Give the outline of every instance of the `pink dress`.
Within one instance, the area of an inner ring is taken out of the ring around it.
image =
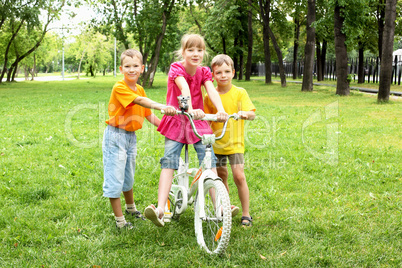
[[[177,97],[181,95],[181,91],[175,83],[174,80],[179,76],[183,76],[189,85],[193,109],[200,109],[204,110],[203,99],[201,87],[206,81],[212,81],[212,75],[210,69],[207,67],[198,67],[194,76],[190,76],[185,70],[184,66],[180,62],[176,62],[171,65],[168,77],[167,104],[176,108],[179,109]],[[185,115],[176,115],[174,116],[163,116],[160,124],[157,130],[158,131],[167,138],[186,144],[194,144],[200,140],[193,132],[191,125],[188,119]],[[212,134],[212,131],[207,121],[196,120],[195,125],[197,130],[200,135],[207,134]]]

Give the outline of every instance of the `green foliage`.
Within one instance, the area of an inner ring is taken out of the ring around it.
[[[244,267],[248,266],[259,267],[400,267],[402,246],[402,203],[400,158],[402,150],[401,135],[402,100],[394,99],[389,104],[377,105],[375,97],[354,92],[348,97],[335,96],[335,87],[317,86],[312,93],[300,92],[300,84],[282,88],[279,84],[265,85],[263,81],[235,82],[238,86],[246,88],[257,109],[257,119],[246,123],[246,159],[245,172],[250,192],[250,207],[255,226],[246,229],[240,226],[240,216],[234,218],[228,251],[221,257],[207,255],[197,245],[193,227],[194,212],[190,208],[177,222],[173,221],[164,228],[157,228],[151,223],[128,218],[136,227],[130,232],[117,232],[109,201],[102,197],[103,170],[101,145],[111,87],[117,79],[110,76],[60,82],[21,82],[0,84],[0,117],[2,124],[0,131],[0,267]],[[164,138],[146,121],[142,130],[138,130],[138,151],[134,190],[136,205],[142,212],[147,205],[157,202],[157,190],[160,171],[159,159],[163,154]],[[158,72],[153,88],[147,90],[147,95],[155,101],[164,102],[166,94],[166,76]],[[235,185],[229,174],[229,182],[231,203],[240,205]],[[332,141],[337,140],[337,159],[331,153]]]

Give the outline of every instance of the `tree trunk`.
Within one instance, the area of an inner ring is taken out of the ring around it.
[[[39,47],[47,32],[47,28],[49,25],[51,21],[52,20],[48,20],[44,27],[44,28],[39,39],[34,46],[22,55],[16,58],[15,62],[11,65],[11,68],[15,68],[16,71],[17,69],[17,67],[20,61],[21,61],[26,57],[28,56],[33,52]],[[13,76],[11,81],[14,81],[15,73],[14,71]]]
[[[364,48],[360,41],[359,43],[359,47],[358,54],[359,59],[358,60],[358,84],[361,84],[365,82],[364,62]]]
[[[386,0],[379,0],[379,2],[377,6],[377,12],[378,16],[377,20],[378,26],[378,43],[379,57],[381,61],[382,54],[383,40],[384,24],[385,14],[385,10]]]
[[[317,35],[316,37],[316,53],[317,61],[316,59],[317,65],[317,81],[323,81],[322,63],[320,59],[321,57],[321,44],[318,40],[317,42]]]
[[[245,79],[246,81],[250,81],[251,76],[252,62],[253,39],[252,20],[252,14],[253,16],[252,9],[252,0],[248,0],[248,4],[249,8],[248,13],[248,44],[247,61],[246,66]]]
[[[15,77],[17,73],[18,69],[18,65],[20,61],[20,60],[17,61],[17,59],[14,64],[13,62],[12,66],[14,66],[14,68],[10,70],[12,70],[11,80],[8,81],[16,82],[15,81]],[[17,58],[18,60],[18,57]]]
[[[162,42],[165,34],[168,21],[170,14],[171,11],[174,6],[175,0],[172,1],[168,1],[164,3],[164,7],[162,15],[162,27],[161,32],[157,37],[155,49],[149,66],[148,67],[148,73],[147,71],[144,77],[144,84],[147,84],[147,87],[151,87],[153,83],[156,70],[159,59],[161,47],[162,47]]]
[[[234,46],[234,51],[235,51],[233,56],[233,60],[234,64],[235,72],[233,79],[237,79],[238,77],[239,70],[238,57],[238,45],[239,35],[237,35],[234,39],[233,48]]]
[[[154,52],[155,53],[152,57],[152,59],[148,67],[148,72],[146,72],[146,77],[144,77],[144,85],[145,83],[149,89],[152,85],[154,80],[154,77],[159,59],[160,52],[162,44],[162,43],[166,29],[167,24],[166,13],[164,12],[162,16],[163,17],[162,32],[158,35]]]
[[[302,91],[313,91],[313,76],[314,60],[315,32],[315,28],[311,26],[315,21],[316,14],[315,7],[315,0],[308,0],[307,28],[307,39],[305,47],[305,55],[302,86]]]
[[[263,26],[263,37],[264,49],[265,79],[265,83],[267,84],[272,83],[272,79],[271,76],[272,73],[271,68],[271,58],[269,44],[269,24],[270,4],[270,0],[266,0],[263,4],[262,0],[259,0],[260,14],[262,20]]]
[[[325,73],[326,59],[327,43],[327,41],[325,40],[323,40],[321,54],[320,60],[321,64],[322,71],[321,69],[322,75],[322,80],[319,81],[323,81],[325,79],[326,71]]]
[[[226,41],[225,37],[222,35],[221,36],[222,40],[223,54],[227,54]]]
[[[34,79],[34,78],[36,71],[36,53],[34,53],[34,61],[32,71],[31,81],[35,80]]]
[[[85,49],[84,49],[79,63],[78,70],[77,79],[80,79],[80,75],[82,62],[85,54]]]
[[[300,23],[298,18],[299,14],[296,14],[294,20],[295,20],[295,24],[294,41],[293,60],[293,79],[297,79],[298,75],[298,70],[297,66],[298,54],[299,41],[300,31]]]
[[[244,43],[242,38],[240,38],[240,48],[241,48],[239,56],[239,76],[238,78],[239,80],[243,80],[243,75],[244,71],[243,73],[244,65],[244,60],[243,45]]]
[[[348,65],[347,48],[345,43],[346,39],[346,35],[342,31],[344,19],[342,15],[344,7],[339,6],[338,2],[335,3],[334,20],[335,46],[336,60],[336,69],[337,83],[336,94],[341,95],[349,95],[350,91],[348,77]]]
[[[17,35],[22,26],[25,21],[23,20],[21,20],[21,22],[16,30],[12,35],[7,45],[4,56],[4,62],[3,69],[0,75],[0,83],[1,83],[3,79],[6,72],[7,72],[8,54],[10,48],[13,41]],[[10,81],[10,75],[7,76],[7,81]],[[9,71],[8,73],[10,73]]]
[[[286,78],[285,71],[283,63],[283,58],[281,50],[271,29],[268,24],[268,28],[270,36],[276,52],[277,53],[279,69],[280,74],[281,84],[282,87],[286,87]]]
[[[379,88],[378,95],[378,102],[389,102],[389,97],[391,84],[393,64],[392,63],[393,44],[394,38],[395,29],[396,11],[396,6],[397,0],[386,0],[384,28],[383,41],[382,47],[383,47],[381,62],[381,68]]]
[[[269,44],[269,34],[264,33],[263,35],[264,49],[264,57],[265,75],[265,83],[268,84],[272,83],[272,79],[271,74],[272,74],[271,65],[271,58]],[[268,31],[265,26],[263,30],[264,32]]]

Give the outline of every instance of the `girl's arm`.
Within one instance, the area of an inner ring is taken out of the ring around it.
[[[216,90],[212,82],[213,81],[206,81],[204,84],[205,88],[210,99],[213,104],[217,110],[217,113],[218,121],[223,122],[221,121],[226,121],[228,117],[228,115],[225,111],[220,98],[219,94]]]
[[[193,114],[194,119],[200,119],[204,117],[205,115],[204,111],[200,109],[197,109],[193,110],[191,98],[190,90],[187,82],[184,77],[180,76],[179,76],[174,79],[176,84],[181,91],[181,95],[183,96],[187,96],[191,99],[190,100],[188,103],[189,107],[188,109],[188,113]]]
[[[166,115],[170,115],[172,116],[176,114],[176,109],[173,107],[164,105],[156,102],[146,97],[140,97],[140,96],[135,99],[134,99],[133,103],[144,107],[147,108],[159,110],[164,110],[164,111]]]
[[[157,127],[158,127],[161,121],[157,116],[154,116],[156,115],[152,113],[151,115],[147,116],[146,117],[146,118],[149,122]]]

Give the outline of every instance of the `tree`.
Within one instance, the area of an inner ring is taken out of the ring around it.
[[[264,47],[265,59],[266,83],[271,83],[271,55],[269,49],[269,40],[271,40],[275,50],[278,61],[281,82],[281,86],[284,87],[286,86],[286,79],[284,67],[283,62],[283,57],[281,49],[278,43],[277,38],[274,33],[270,25],[271,13],[271,0],[259,0],[259,9],[261,21],[263,25],[263,33]],[[283,14],[280,14],[279,10],[275,9],[273,13],[275,12],[276,16],[280,22],[280,16]]]
[[[148,87],[152,86],[154,76],[159,61],[160,55],[164,49],[164,41],[166,37],[175,38],[171,33],[176,26],[177,16],[177,10],[181,4],[181,0],[136,0],[132,1],[126,0],[99,0],[103,5],[94,2],[93,5],[103,16],[99,19],[92,22],[99,27],[97,29],[106,35],[113,34],[117,40],[123,43],[125,48],[136,47],[142,53],[144,63],[146,66],[146,70],[142,76],[142,84]],[[132,42],[129,41],[132,36]]]
[[[244,60],[245,52],[252,50],[253,29],[249,30],[252,25],[253,7],[253,1],[229,0],[220,0],[216,1],[198,0],[196,6],[190,5],[189,9],[200,34],[204,35],[207,46],[215,54],[227,54],[233,59],[236,72],[234,78],[243,79]],[[248,59],[250,65],[246,67],[246,74],[248,71],[251,76],[251,59]],[[253,56],[251,51],[247,57]],[[247,49],[244,47],[247,43]],[[204,29],[208,29],[206,32]]]
[[[340,1],[336,0],[335,2],[334,15],[334,27],[335,41],[336,63],[336,67],[337,83],[336,94],[341,95],[349,95],[350,91],[348,76],[348,61],[346,41],[346,35],[344,32],[344,16],[343,14],[345,7],[341,5]]]
[[[52,20],[59,15],[61,9],[65,4],[65,0],[60,1],[56,0],[44,0],[42,1],[32,2],[28,1],[29,5],[23,2],[20,12],[14,13],[15,17],[10,17],[10,27],[12,30],[12,34],[5,53],[5,61],[2,72],[0,76],[0,83],[4,76],[7,66],[9,48],[14,42],[15,60],[9,67],[7,73],[7,81],[14,81],[15,76],[18,69],[18,64],[37,49],[43,40],[49,25]],[[35,40],[28,48],[15,43],[15,39],[22,27],[26,27],[26,30],[33,36],[35,36]],[[44,24],[41,24],[39,20],[39,13],[42,11],[46,18]]]
[[[297,79],[299,75],[297,66],[299,58],[299,49],[300,41],[302,26],[305,20],[306,14],[305,10],[307,10],[305,5],[305,1],[301,0],[285,0],[283,2],[286,9],[286,13],[293,19],[293,50],[292,69],[293,79]]]
[[[308,0],[307,26],[307,39],[305,47],[305,55],[304,66],[302,86],[302,91],[313,91],[313,75],[314,59],[315,33],[315,29],[313,25],[315,21],[315,0]]]
[[[58,69],[58,61],[59,55],[58,51],[62,46],[62,41],[61,37],[56,34],[52,32],[47,32],[44,39],[41,44],[35,52],[37,56],[37,60],[38,70],[40,69],[41,72],[47,73],[52,72]]]
[[[328,46],[332,47],[333,42],[334,38],[334,28],[333,7],[328,0],[316,0],[316,20],[315,24],[316,32],[316,46],[317,68],[317,81],[323,81],[325,76],[325,69],[327,58],[327,54]]]
[[[378,102],[388,102],[389,100],[392,72],[392,57],[394,37],[395,28],[396,12],[396,0],[387,0],[385,10],[384,33],[383,38],[382,49],[380,81],[379,85],[378,98]]]
[[[159,33],[155,39],[155,48],[153,51],[151,59],[148,66],[148,70],[144,74],[144,79],[143,83],[149,87],[151,87],[153,83],[154,77],[158,63],[162,46],[162,42],[165,36],[166,31],[169,19],[171,18],[171,14],[175,7],[175,0],[168,1],[166,0],[162,4],[162,10],[161,8],[162,18],[162,23],[161,28]]]
[[[274,33],[269,25],[268,26],[268,31],[274,47],[278,60],[279,69],[280,75],[281,85],[282,87],[286,87],[286,79],[285,70],[283,62],[283,57],[281,49],[277,41],[277,39]]]
[[[252,62],[253,42],[253,30],[252,26],[253,16],[253,2],[252,0],[248,0],[248,8],[247,21],[248,25],[247,32],[247,41],[248,39],[247,48],[247,61],[246,66],[245,79],[246,81],[250,81],[251,75]]]
[[[269,45],[270,36],[269,31],[270,9],[270,0],[266,1],[259,0],[259,13],[260,15],[263,28],[263,33],[264,53],[265,77],[265,83],[272,83],[272,82],[271,73],[272,75],[271,66],[271,57]]]

